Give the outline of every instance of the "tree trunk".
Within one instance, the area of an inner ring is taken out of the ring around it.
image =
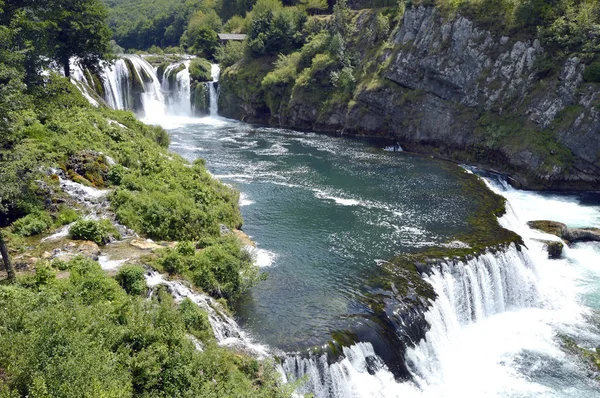
[[[71,73],[70,66],[70,61],[67,57],[66,61],[63,61],[64,69],[64,71],[65,77],[70,78]]]
[[[0,231],[0,253],[3,260],[6,271],[10,282],[14,282],[16,279],[15,271],[10,259],[6,245],[2,234]]]

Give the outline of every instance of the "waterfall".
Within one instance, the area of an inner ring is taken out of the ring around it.
[[[515,309],[526,308],[539,305],[535,267],[525,248],[519,250],[514,244],[502,252],[489,252],[467,261],[446,261],[433,268],[430,276],[424,277],[434,288],[438,297],[424,316],[431,326],[424,340],[408,350],[406,354],[407,364],[414,381],[399,383],[394,381],[394,377],[370,344],[362,342],[343,349],[343,360],[328,365],[327,353],[317,357],[303,358],[299,356],[287,356],[282,365],[284,373],[292,380],[307,378],[307,383],[299,389],[301,393],[311,393],[318,398],[385,396],[398,396],[409,391],[415,392],[435,382],[445,370],[443,365],[447,347],[451,347],[456,336],[465,325],[476,323],[492,315]]]
[[[166,106],[170,114],[178,116],[192,116],[191,91],[191,82],[189,70],[190,60],[171,64],[163,71],[161,87],[162,91],[167,94],[167,102]]]
[[[220,69],[218,64],[211,64],[211,72],[212,82],[192,82],[189,69],[190,59],[177,61],[167,65],[155,68],[143,58],[137,55],[122,55],[113,63],[104,63],[99,74],[95,75],[80,67],[76,59],[72,60],[73,81],[90,102],[97,106],[101,97],[107,105],[114,109],[134,111],[140,117],[152,122],[160,122],[166,116],[218,116],[219,81]]]
[[[565,248],[565,259],[550,260],[540,240],[552,240],[557,238],[527,228],[526,221],[556,217],[569,224],[593,226],[600,224],[598,209],[579,205],[575,198],[553,197],[513,189],[502,181],[487,181],[491,188],[507,198],[507,213],[499,219],[501,225],[518,233],[523,237],[526,247],[517,248],[514,244],[501,251],[489,251],[475,258],[462,261],[448,260],[434,266],[424,279],[434,287],[437,297],[424,315],[430,327],[422,340],[407,348],[404,360],[412,378],[406,381],[396,380],[370,343],[362,342],[343,349],[342,358],[334,362],[326,354],[309,356],[290,355],[283,359],[281,370],[290,381],[304,378],[308,381],[297,390],[301,394],[312,393],[317,398],[352,397],[434,397],[479,396],[502,397],[512,396],[527,397],[551,396],[564,398],[574,396],[597,397],[598,386],[588,379],[589,374],[561,349],[557,334],[587,336],[593,349],[600,340],[596,330],[588,323],[588,308],[581,304],[579,284],[581,276],[600,260],[600,248],[588,244]]]
[[[220,74],[220,68],[218,64],[211,64],[211,71],[212,81],[208,83],[209,87],[209,113],[211,117],[217,116],[218,112],[218,92],[219,94],[218,86],[218,82]]]
[[[477,323],[493,315],[512,310],[535,307],[540,305],[536,284],[537,279],[535,266],[529,257],[526,249],[518,250],[513,244],[507,251],[495,253],[488,253],[466,262],[444,262],[425,279],[433,285],[438,296],[432,307],[426,314],[426,318],[431,327],[423,341],[415,347],[407,351],[407,362],[418,385],[421,386],[434,384],[448,370],[444,365],[448,349],[466,325]]]

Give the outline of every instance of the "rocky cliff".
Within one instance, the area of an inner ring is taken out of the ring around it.
[[[535,37],[509,37],[480,27],[476,22],[458,14],[449,18],[434,7],[419,6],[408,9],[394,22],[383,39],[372,33],[376,23],[375,12],[367,10],[356,13],[353,22],[356,27],[354,37],[347,45],[354,53],[353,59],[356,83],[349,95],[339,95],[328,86],[329,74],[311,76],[310,84],[300,85],[293,79],[276,92],[270,92],[260,85],[264,76],[274,68],[272,59],[245,61],[226,70],[221,79],[220,111],[222,115],[249,121],[286,127],[351,135],[387,137],[396,141],[405,149],[495,169],[511,175],[517,186],[536,189],[600,189],[600,83],[586,83],[583,78],[584,63],[575,57],[554,60]]]

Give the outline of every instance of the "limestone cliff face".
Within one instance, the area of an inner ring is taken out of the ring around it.
[[[265,104],[265,93],[258,90],[252,95],[238,95],[232,87],[239,84],[260,84],[261,76],[240,81],[236,74],[224,73],[221,80],[221,111],[225,116],[280,126],[346,134],[390,137],[409,150],[497,169],[512,175],[518,185],[531,188],[560,189],[600,189],[600,85],[583,81],[584,65],[577,57],[559,61],[551,59],[538,40],[505,37],[477,27],[476,23],[460,15],[451,19],[444,18],[433,6],[407,9],[398,25],[390,34],[384,51],[379,52],[375,61],[366,49],[373,44],[359,34],[352,44],[358,55],[358,68],[368,62],[380,65],[376,84],[359,83],[350,100],[341,102],[329,101],[315,86],[313,94],[309,89],[283,91],[280,109],[272,111]],[[367,12],[356,18],[357,31],[366,30],[373,21]]]

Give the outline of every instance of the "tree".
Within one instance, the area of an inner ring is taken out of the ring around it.
[[[14,267],[11,262],[5,242],[3,236],[2,232],[0,230],[0,254],[3,260],[5,269],[7,273],[8,279],[10,282],[14,282],[16,279]]]
[[[77,56],[86,67],[93,68],[97,66],[100,60],[110,57],[110,40],[112,35],[106,23],[107,15],[107,10],[100,0],[49,0],[43,7],[42,18],[48,21],[46,56],[63,67],[65,76],[70,77],[70,59]]]

